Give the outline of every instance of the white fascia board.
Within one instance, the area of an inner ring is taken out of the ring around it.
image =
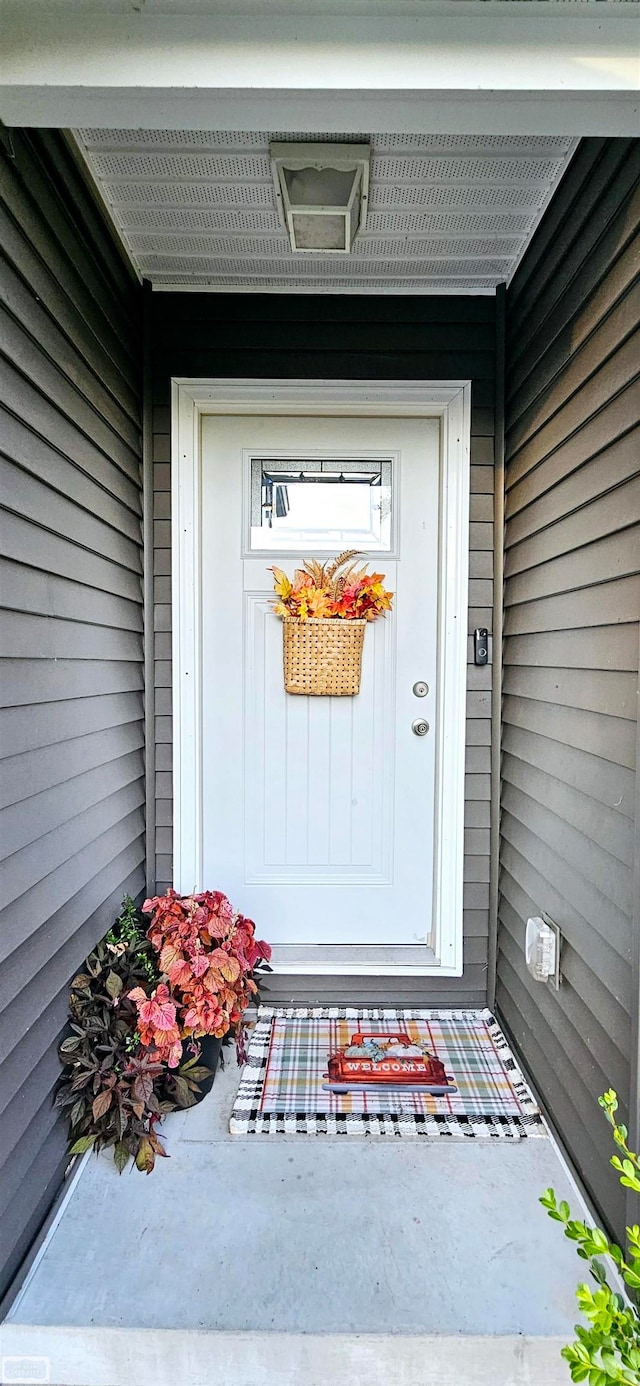
[[[630,92],[455,92],[310,92],[292,89],[258,94],[244,91],[203,91],[160,88],[25,86],[0,86],[0,117],[7,126],[74,129],[87,128],[247,131],[294,130],[300,134],[389,131],[400,134],[563,135],[579,138],[586,136],[636,136],[640,127],[640,96]]]
[[[640,81],[638,10],[635,5],[552,6],[535,1],[510,5],[462,5],[463,13],[344,17],[339,15],[106,13],[38,5],[37,24],[24,1],[7,0],[3,18],[3,50],[0,65],[0,116],[8,125],[215,128],[343,129],[451,132],[605,134],[637,133]]]
[[[98,13],[130,16],[136,5],[144,10],[144,15],[203,15],[208,16],[285,15],[289,18],[310,15],[338,18],[403,16],[424,18],[425,14],[449,17],[464,14],[504,14],[505,0],[145,0],[141,8],[139,0],[28,0],[30,14],[72,12],[79,18]],[[508,0],[513,9],[519,9],[530,18],[536,11],[554,16],[580,9],[600,20],[597,6],[601,0]],[[630,3],[639,4],[640,0],[607,0],[608,13],[619,13],[628,17]],[[24,0],[4,0],[3,10],[22,9]]]
[[[149,88],[278,92],[290,89],[294,73],[296,90],[341,91],[639,91],[638,15],[593,18],[576,11],[528,16],[519,5],[515,14],[484,14],[371,17],[256,15],[247,16],[133,13],[126,15],[39,10],[35,26],[27,5],[9,3],[4,10],[0,80],[4,86],[39,86]]]
[[[515,13],[449,15],[353,17],[267,14],[250,16],[131,13],[127,15],[39,8],[37,26],[26,5],[10,1],[4,6],[2,78],[3,83],[144,87],[280,90],[291,86],[292,71],[302,89],[385,90],[638,90],[638,15],[602,14],[597,18],[575,10],[529,15],[518,5]]]

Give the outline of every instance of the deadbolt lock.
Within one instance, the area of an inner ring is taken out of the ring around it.
[[[415,719],[412,724],[412,730],[417,737],[424,737],[429,732],[429,723],[423,719]]]
[[[415,696],[421,698],[427,696],[429,689],[428,684],[424,681],[418,681],[414,683],[412,690]]]

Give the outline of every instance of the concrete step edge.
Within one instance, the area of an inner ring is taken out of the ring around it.
[[[146,1386],[211,1386],[215,1382],[240,1386],[566,1386],[569,1370],[559,1354],[564,1340],[558,1337],[417,1335],[323,1335],[195,1330],[44,1326],[7,1322],[0,1326],[0,1381],[6,1386],[28,1382],[30,1386]],[[181,1292],[189,1294],[188,1283]]]

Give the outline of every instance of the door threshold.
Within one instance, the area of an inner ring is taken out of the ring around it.
[[[443,967],[433,951],[425,945],[352,945],[276,944],[273,948],[271,963],[274,972],[281,975],[291,975],[418,976],[454,976],[461,974],[454,969]]]

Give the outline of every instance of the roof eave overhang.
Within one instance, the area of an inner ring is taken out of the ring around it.
[[[461,3],[455,13],[427,6],[412,13],[340,15],[260,12],[251,14],[117,13],[41,1],[35,16],[23,3],[7,0],[3,18],[3,54],[0,66],[0,117],[7,125],[71,127],[88,126],[244,129],[295,128],[301,131],[382,128],[415,133],[502,133],[622,135],[637,133],[639,108],[638,17],[636,4],[552,5],[535,0],[520,4]]]

